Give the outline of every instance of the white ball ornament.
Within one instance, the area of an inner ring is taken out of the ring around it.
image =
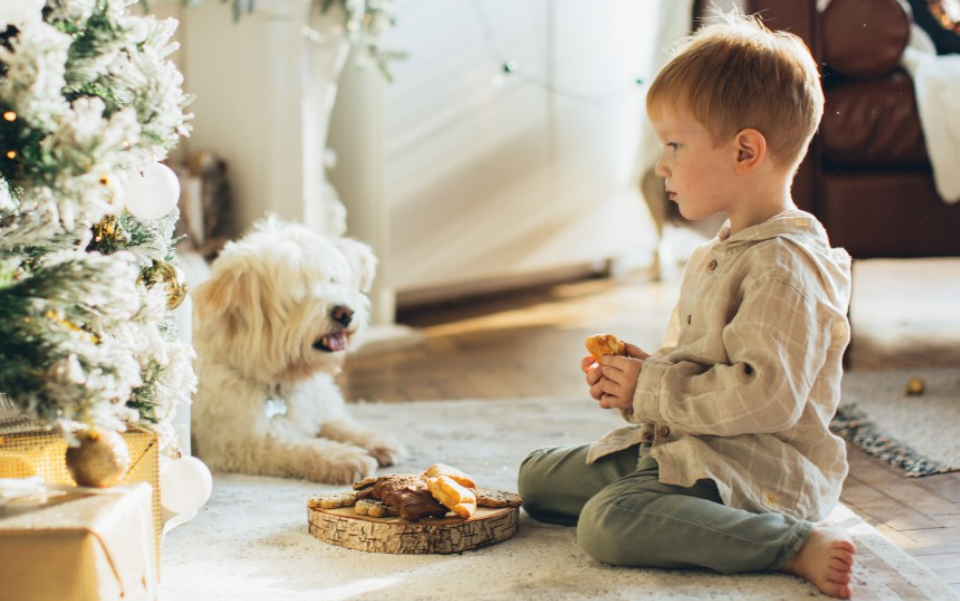
[[[176,206],[180,196],[180,183],[176,174],[167,166],[158,162],[147,165],[142,171],[131,174],[124,187],[123,197],[126,208],[136,217],[146,219],[161,219],[172,211]]]
[[[213,484],[211,472],[204,463],[195,457],[185,456],[167,464],[160,472],[161,505],[166,509],[176,514],[190,513],[199,510],[210,498]]]
[[[17,25],[33,21],[39,21],[42,17],[42,11],[46,0],[3,0],[0,3],[0,24],[10,24]]]

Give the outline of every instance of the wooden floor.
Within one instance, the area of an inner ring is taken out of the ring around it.
[[[422,341],[407,345],[374,344],[348,359],[340,381],[348,400],[402,401],[555,396],[588,396],[579,368],[583,339],[591,333],[612,332],[647,349],[657,347],[678,292],[678,282],[656,283],[641,273],[616,280],[600,279],[551,286],[471,301],[426,307],[400,314],[399,321],[422,334]],[[916,479],[904,477],[901,472],[851,447],[850,454],[851,471],[841,498],[850,508],[917,559],[960,593],[960,474],[948,474]],[[851,354],[851,370],[939,364],[960,365],[960,328],[956,322],[936,322],[923,337],[916,334],[924,328],[901,314],[905,303],[890,290],[908,291],[912,296],[933,302],[931,310],[910,312],[929,320],[937,317],[937,299],[950,298],[950,319],[955,314],[956,290],[925,290],[903,286],[903,278],[914,277],[928,285],[931,281],[916,264],[882,263],[857,267],[852,311],[855,341]],[[923,265],[943,277],[942,264]],[[878,306],[898,302],[899,306]]]

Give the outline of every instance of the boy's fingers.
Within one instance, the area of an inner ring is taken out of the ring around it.
[[[637,346],[629,343],[625,343],[625,349],[627,356],[634,358],[641,359],[647,359],[650,355]]]
[[[601,391],[609,395],[612,395],[616,393],[620,390],[620,385],[616,382],[608,378],[604,378],[600,385]]]
[[[614,366],[604,366],[602,369],[602,374],[605,380],[613,382],[620,378],[620,376],[623,372],[618,368]]]
[[[613,395],[609,394],[605,394],[600,400],[600,407],[607,409],[619,408],[619,398]]]
[[[581,369],[586,373],[588,373],[595,368],[597,364],[594,358],[590,354],[581,360]]]
[[[617,356],[611,355],[609,356],[604,356],[602,364],[605,369],[611,369],[619,371],[623,371],[640,358]]]

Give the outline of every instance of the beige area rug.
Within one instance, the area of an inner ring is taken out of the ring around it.
[[[784,574],[720,575],[704,571],[615,568],[595,562],[577,546],[573,529],[540,524],[522,513],[519,534],[496,545],[454,555],[387,555],[344,549],[317,540],[307,533],[306,502],[308,495],[345,489],[293,480],[216,474],[213,497],[194,520],[166,534],[163,548],[161,593],[163,601],[290,601],[307,600],[340,601],[368,599],[460,601],[535,600],[563,601],[652,599],[659,600],[792,600],[823,597],[813,586]],[[585,400],[547,398],[492,401],[451,401],[402,404],[361,404],[354,411],[365,422],[395,431],[410,446],[412,456],[401,470],[415,472],[439,460],[463,468],[484,486],[516,491],[516,469],[527,453],[538,447],[591,441],[621,421],[617,415],[600,410]],[[829,520],[850,530],[860,551],[855,576],[857,601],[906,599],[943,601],[957,598],[948,586],[844,507],[838,507]]]
[[[960,422],[960,367],[942,367],[881,371],[851,371],[844,374],[842,402],[831,428],[835,432],[872,455],[904,470],[907,476],[917,477],[960,470],[960,439],[956,434],[956,427]],[[922,394],[907,394],[907,389],[914,381],[922,385]]]

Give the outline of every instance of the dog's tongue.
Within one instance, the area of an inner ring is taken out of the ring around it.
[[[334,352],[346,350],[348,342],[346,332],[342,331],[337,333],[328,335],[324,337],[325,346]]]

